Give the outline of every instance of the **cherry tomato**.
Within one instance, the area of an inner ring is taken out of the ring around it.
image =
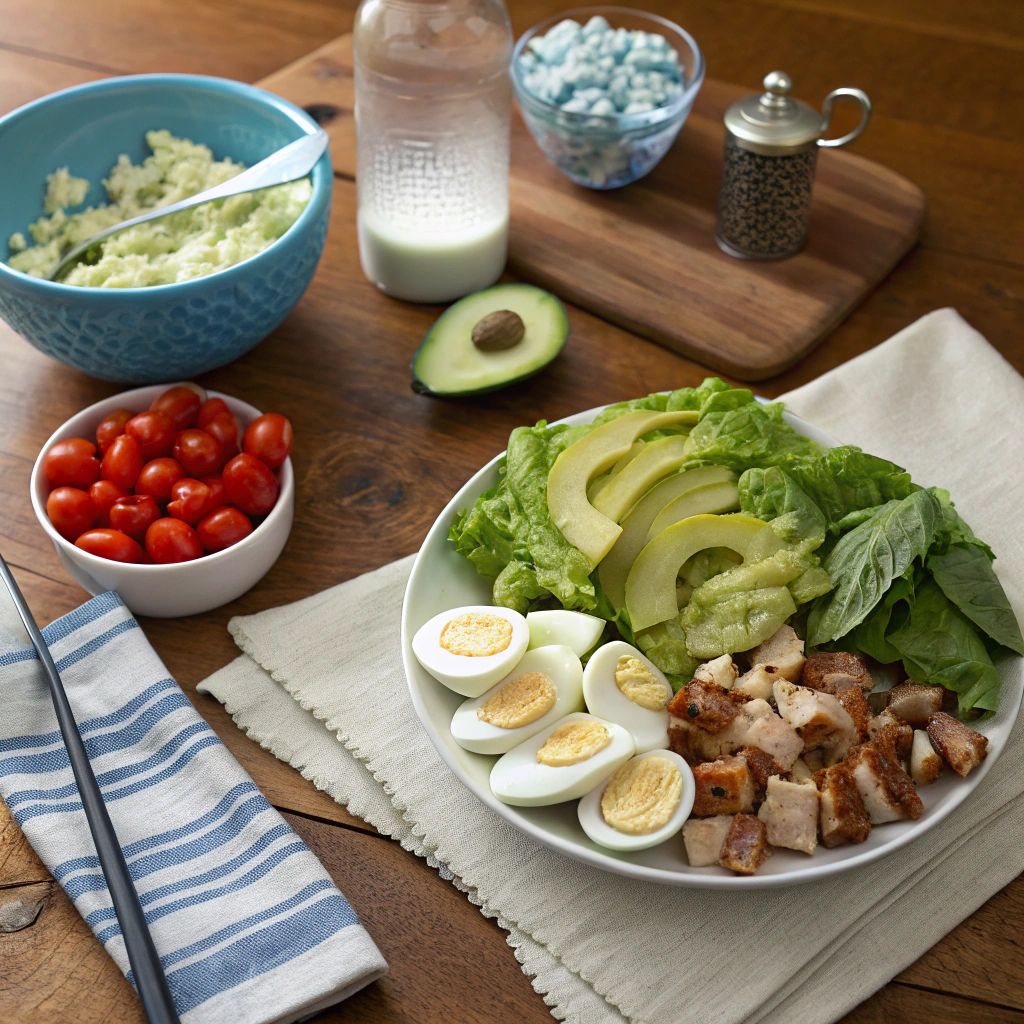
[[[49,482],[55,486],[68,486],[85,490],[100,477],[100,464],[96,456],[96,446],[91,442],[82,438],[74,438],[56,442],[45,455],[43,466],[45,474]]]
[[[150,525],[146,533],[145,542],[146,551],[153,561],[161,564],[181,562],[195,559],[203,556],[203,549],[195,530],[185,522],[174,518],[160,518]]]
[[[257,458],[272,470],[280,467],[291,452],[293,437],[293,429],[289,420],[281,414],[267,413],[258,417],[249,424],[244,435],[243,451]]]
[[[159,412],[148,411],[139,414],[125,423],[124,432],[135,439],[138,443],[143,459],[148,460],[169,455],[173,447],[176,431],[173,420],[168,416]]]
[[[206,431],[197,429],[188,429],[179,433],[174,443],[173,455],[190,477],[198,477],[213,474],[222,466],[224,461],[219,443]]]
[[[99,512],[94,501],[86,491],[68,486],[61,486],[53,490],[49,495],[47,501],[47,513],[53,526],[62,537],[73,542],[84,532],[94,526],[99,516]]]
[[[96,440],[99,451],[102,456],[115,438],[124,432],[125,423],[136,415],[132,410],[120,409],[106,416],[96,428]]]
[[[211,512],[200,521],[197,527],[197,534],[205,550],[210,553],[222,550],[237,543],[253,531],[252,523],[246,515],[237,509],[229,507],[222,507]]]
[[[264,515],[272,509],[277,499],[279,487],[277,479],[268,467],[253,455],[243,452],[230,460],[224,468],[222,476],[226,496],[229,503],[236,506],[248,515]]]
[[[231,412],[224,399],[217,397],[207,399],[201,406],[196,423],[197,427],[204,429],[209,422],[216,416],[223,412]]]
[[[209,487],[202,481],[191,478],[183,478],[175,483],[172,488],[172,499],[167,506],[167,514],[186,523],[190,526],[196,526],[198,522],[216,507],[211,502],[212,495]]]
[[[220,412],[210,420],[203,429],[213,437],[219,444],[223,460],[226,461],[240,452],[238,423],[230,412]]]
[[[183,385],[179,385],[169,389],[152,402],[150,407],[151,411],[163,413],[173,419],[176,430],[181,430],[193,426],[197,419],[199,410],[204,400],[192,389]]]
[[[146,561],[145,553],[139,543],[117,529],[91,529],[77,538],[76,545],[82,549],[97,556],[120,562],[137,563]]]
[[[122,532],[137,541],[142,541],[149,526],[161,516],[160,509],[153,497],[147,494],[135,494],[118,499],[111,507],[109,517],[111,527]]]
[[[172,458],[166,457],[154,459],[143,466],[135,485],[135,494],[149,494],[161,505],[166,504],[171,498],[171,493],[173,485],[184,476],[184,471],[180,464]]]
[[[114,502],[119,498],[126,497],[128,492],[111,481],[101,479],[92,484],[89,489],[89,494],[96,506],[98,513],[96,525],[102,528],[109,527],[109,511]]]
[[[211,494],[210,501],[207,507],[207,512],[226,505],[227,500],[223,483],[222,478],[218,476],[209,476],[201,478],[210,490]]]
[[[110,480],[127,491],[134,487],[143,466],[143,459],[137,441],[129,435],[123,434],[114,439],[104,455],[101,465],[101,476],[105,479]]]

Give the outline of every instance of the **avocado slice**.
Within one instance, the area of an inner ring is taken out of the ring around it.
[[[628,452],[633,444],[641,435],[668,426],[694,423],[698,413],[691,411],[659,412],[642,410],[626,413],[595,428],[560,453],[549,472],[547,483],[547,503],[550,516],[567,541],[586,555],[592,567],[597,565],[612,547],[622,531],[618,525],[591,505],[587,495],[588,486],[593,478],[611,467]]]
[[[600,564],[598,572],[602,589],[617,610],[624,606],[626,580],[637,557],[647,543],[650,527],[663,508],[670,504],[678,507],[679,519],[701,514],[725,512],[737,507],[738,495],[734,474],[722,467],[705,467],[674,475],[661,482],[637,503],[622,522],[622,533],[612,549]]]
[[[450,306],[437,320],[425,336],[412,361],[412,389],[418,393],[434,395],[459,396],[489,392],[524,379],[538,372],[558,355],[568,339],[569,323],[565,307],[553,294],[532,285],[516,283],[498,285],[469,295]],[[524,328],[520,338],[495,336],[493,343],[507,347],[493,347],[479,337],[474,342],[474,330],[484,318],[507,310],[519,317]]]
[[[705,514],[691,517],[676,523],[654,537],[640,552],[627,578],[625,589],[626,608],[634,631],[640,631],[677,615],[676,578],[684,562],[701,549],[716,547],[727,547],[738,552],[745,561],[771,553],[773,538],[776,549],[782,545],[764,521],[745,515],[719,515]]]
[[[681,434],[662,438],[651,442],[618,473],[614,475],[593,499],[593,505],[600,512],[615,522],[620,522],[639,499],[664,477],[679,470],[685,458],[684,448],[687,438]]]

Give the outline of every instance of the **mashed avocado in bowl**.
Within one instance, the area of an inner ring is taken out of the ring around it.
[[[306,178],[290,183],[218,200],[128,229],[100,242],[62,278],[62,283],[84,287],[131,288],[179,283],[212,274],[255,256],[281,237],[298,218],[312,195],[312,182]],[[18,231],[9,238],[9,266],[30,276],[48,278],[64,252],[99,231],[150,210],[167,206],[230,179],[245,169],[245,165],[227,158],[217,161],[208,147],[171,134],[167,129],[146,132],[146,141],[153,153],[136,166],[124,153],[103,181],[110,202],[73,213],[66,211],[83,203],[90,184],[62,167],[47,177],[43,216],[29,227],[33,245]]]

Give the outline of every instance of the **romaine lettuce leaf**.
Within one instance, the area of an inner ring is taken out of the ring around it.
[[[774,531],[785,543],[795,545],[806,551],[814,551],[824,542],[827,524],[823,512],[785,471],[776,466],[764,469],[757,467],[749,469],[741,476],[739,483],[741,510],[745,513],[770,522]]]

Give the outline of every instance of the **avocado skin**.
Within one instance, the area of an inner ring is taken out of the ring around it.
[[[432,397],[453,398],[470,397],[490,393],[529,379],[547,367],[564,350],[569,334],[569,319],[564,304],[555,295],[536,286],[523,283],[509,283],[496,285],[465,297],[449,307],[427,331],[410,364],[411,378],[410,385],[412,392]],[[560,340],[543,363],[524,372],[478,388],[447,390],[432,387],[416,373],[416,364],[421,354],[428,345],[442,343],[435,335],[440,322],[455,306],[475,298],[481,298],[491,293],[495,293],[496,302],[491,311],[507,308],[501,301],[501,295],[509,290],[534,292],[539,300],[554,304],[560,316],[561,323]]]

